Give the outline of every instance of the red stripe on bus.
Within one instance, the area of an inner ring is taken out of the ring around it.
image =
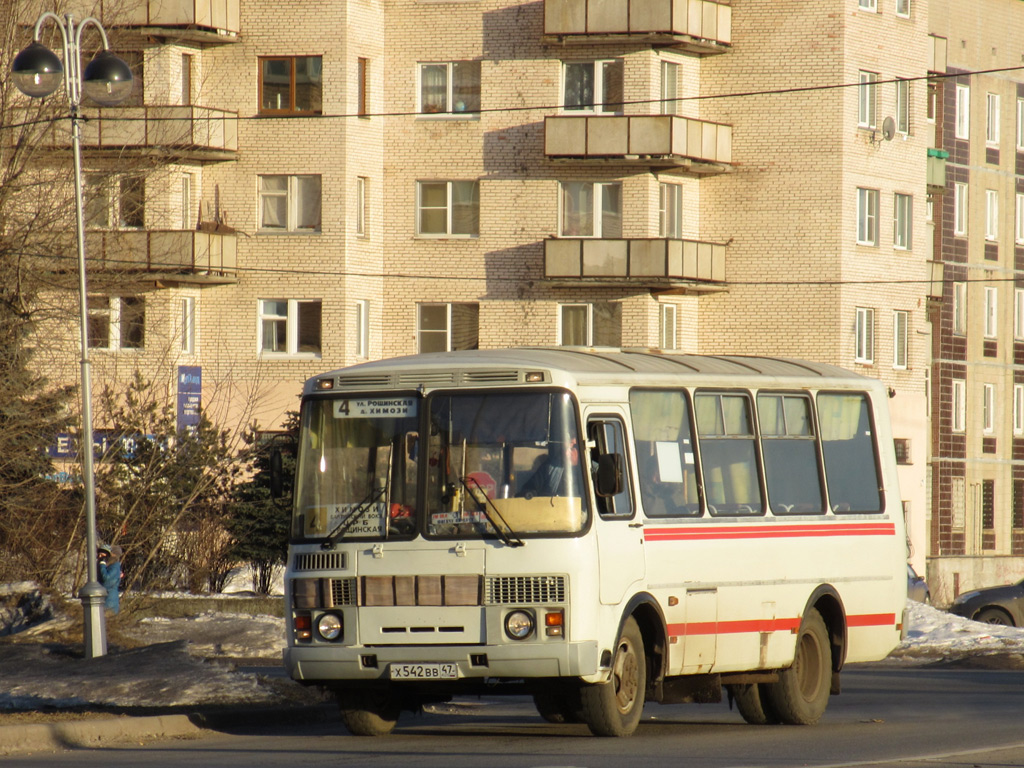
[[[799,525],[716,526],[712,528],[696,527],[662,528],[644,528],[645,541],[679,540],[741,539],[824,537],[863,536],[888,536],[895,535],[895,525],[891,523],[831,523],[827,524]]]
[[[680,637],[700,635],[723,634],[754,633],[783,631],[796,632],[799,628],[800,618],[780,618],[778,619],[683,623],[667,624],[667,631],[670,636]],[[848,627],[895,626],[896,618],[894,613],[886,614],[871,614],[847,616]]]

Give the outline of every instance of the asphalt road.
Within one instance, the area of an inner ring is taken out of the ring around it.
[[[0,766],[140,766],[206,766],[258,768],[265,766],[412,766],[427,768],[569,768],[622,768],[633,765],[672,766],[691,768],[870,766],[921,768],[1024,766],[1024,671],[921,668],[859,668],[844,672],[842,696],[832,698],[823,722],[814,727],[750,726],[725,705],[649,705],[637,734],[628,739],[601,739],[590,736],[584,726],[554,726],[537,717],[528,699],[461,700],[448,711],[404,717],[393,735],[379,740],[346,736],[340,724],[326,723],[210,734],[201,739],[32,756],[0,757]]]

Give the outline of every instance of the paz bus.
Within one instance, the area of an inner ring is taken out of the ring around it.
[[[881,382],[826,364],[765,357],[714,356],[561,347],[430,353],[361,364],[313,377],[303,388],[286,585],[286,667],[293,680],[334,690],[346,728],[358,736],[390,733],[402,712],[464,694],[527,693],[547,721],[585,723],[595,735],[626,736],[636,730],[645,703],[721,702],[724,696],[748,723],[813,724],[821,718],[831,694],[839,694],[843,664],[883,659],[901,639],[906,598],[906,543],[886,391]]]

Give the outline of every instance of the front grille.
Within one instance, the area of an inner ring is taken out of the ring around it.
[[[335,570],[340,570],[345,568],[345,557],[344,553],[338,552],[312,552],[308,553],[299,553],[295,555],[294,562],[294,571]]]
[[[348,374],[337,378],[337,388],[341,390],[364,389],[385,389],[390,388],[391,384],[390,374]]]
[[[463,374],[463,380],[468,383],[517,383],[519,380],[519,371],[513,370],[468,371]]]
[[[342,579],[333,579],[329,580],[330,593],[332,606],[344,606],[356,604],[356,579],[352,578],[344,578]]]
[[[566,602],[566,578],[562,576],[494,576],[485,578],[485,604],[496,605],[521,604],[562,603]]]

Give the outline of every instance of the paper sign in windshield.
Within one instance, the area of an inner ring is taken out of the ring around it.
[[[335,401],[334,406],[334,417],[339,419],[350,418],[405,418],[417,416],[418,398],[400,397],[402,398],[381,398],[347,399]]]

